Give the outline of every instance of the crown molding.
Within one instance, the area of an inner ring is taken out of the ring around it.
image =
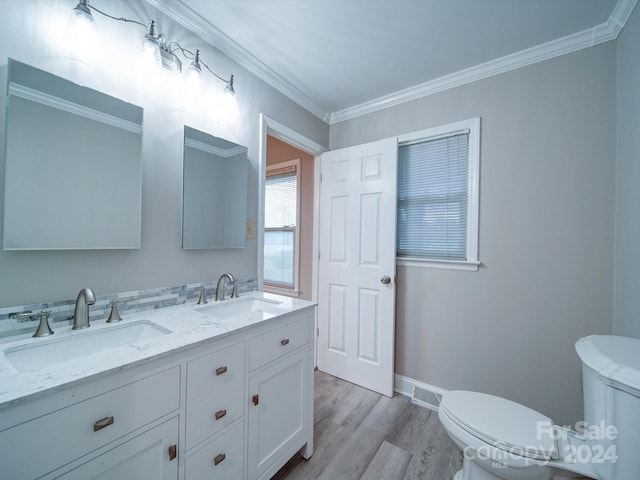
[[[142,124],[138,124],[67,100],[15,83],[9,83],[7,102],[11,103],[11,96],[18,97],[85,118],[103,123],[104,124],[137,134],[142,134]]]
[[[586,30],[493,60],[436,79],[345,109],[330,114],[328,122],[331,125],[400,104],[496,75],[602,43],[616,39],[626,23],[638,0],[618,0],[611,15],[607,21]]]
[[[213,46],[244,68],[322,120],[326,122],[330,114],[295,87],[284,78],[272,70],[212,24],[196,13],[181,0],[145,0],[150,4],[198,36],[206,42]]]
[[[316,116],[331,125],[440,92],[546,60],[616,39],[626,23],[638,0],[618,0],[610,16],[607,21],[586,30],[447,75],[339,111],[329,113],[310,99],[299,90],[244,49],[212,24],[204,20],[180,0],[145,0],[150,4],[221,51],[231,59]]]

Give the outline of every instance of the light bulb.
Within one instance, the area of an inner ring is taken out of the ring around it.
[[[73,10],[72,14],[75,21],[86,25],[90,25],[94,23],[94,19],[86,0],[80,0],[80,1]]]
[[[85,52],[90,50],[95,36],[95,25],[94,18],[85,0],[81,0],[72,11],[67,28],[67,32],[65,36],[65,42],[70,50],[76,53],[84,54]]]
[[[155,23],[152,19],[149,24],[148,31],[143,38],[142,41],[144,56],[146,63],[151,64],[158,64],[161,60],[160,47],[157,39],[155,35]]]

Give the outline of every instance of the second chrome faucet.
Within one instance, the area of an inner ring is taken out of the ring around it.
[[[93,305],[96,301],[95,294],[91,288],[83,288],[79,293],[76,300],[75,308],[73,318],[73,331],[90,327],[89,318],[89,305]]]
[[[217,301],[225,299],[225,280],[226,278],[233,287],[231,298],[237,298],[238,294],[237,287],[235,283],[235,280],[232,274],[227,272],[221,275],[217,283],[215,299]]]

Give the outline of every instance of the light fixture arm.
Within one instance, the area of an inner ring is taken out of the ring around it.
[[[231,75],[229,79],[224,78],[216,73],[200,58],[198,49],[195,53],[183,47],[177,42],[171,42],[168,48],[171,53],[173,53],[176,51],[180,51],[185,58],[192,60],[197,60],[198,64],[205,67],[207,71],[220,80],[229,86],[229,84],[233,90],[233,75]]]
[[[116,17],[109,14],[99,9],[88,3],[88,0],[79,0],[79,4],[100,14],[108,18],[118,21],[122,23],[132,23],[141,26],[146,29],[148,26],[141,22],[123,17]]]
[[[195,53],[183,47],[177,42],[167,42],[166,37],[162,34],[156,34],[155,23],[152,19],[148,24],[123,17],[117,17],[109,14],[89,4],[89,0],[78,0],[78,4],[74,9],[75,13],[78,13],[93,22],[91,15],[91,10],[107,18],[124,23],[131,23],[142,27],[146,29],[145,42],[152,44],[168,53],[170,57],[167,63],[171,65],[169,69],[177,72],[181,72],[181,63],[175,55],[175,51],[180,51],[183,56],[188,59],[193,60],[192,64],[196,69],[201,70],[200,65],[205,67],[209,73],[226,84],[225,91],[235,94],[233,82],[234,78],[231,74],[228,80],[214,72],[200,57],[198,49]],[[168,55],[162,54],[165,58]],[[163,58],[163,63],[167,59]]]

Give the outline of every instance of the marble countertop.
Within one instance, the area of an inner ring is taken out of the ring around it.
[[[261,292],[244,293],[240,298],[200,305],[193,303],[140,312],[125,317],[118,324],[107,324],[103,322],[92,322],[91,328],[73,332],[70,326],[58,327],[53,336],[38,338],[27,336],[8,338],[0,344],[0,410],[74,384],[140,364],[155,358],[190,348],[295,311],[314,306],[313,302]],[[142,321],[149,321],[170,332],[127,345],[94,352],[81,357],[17,371],[5,357],[5,352],[26,347],[34,347],[43,343],[60,342],[68,338],[79,337],[118,326]],[[228,315],[234,308],[234,302],[245,302],[252,299],[272,301],[264,310]],[[218,312],[228,311],[223,314],[205,308],[229,305]]]

